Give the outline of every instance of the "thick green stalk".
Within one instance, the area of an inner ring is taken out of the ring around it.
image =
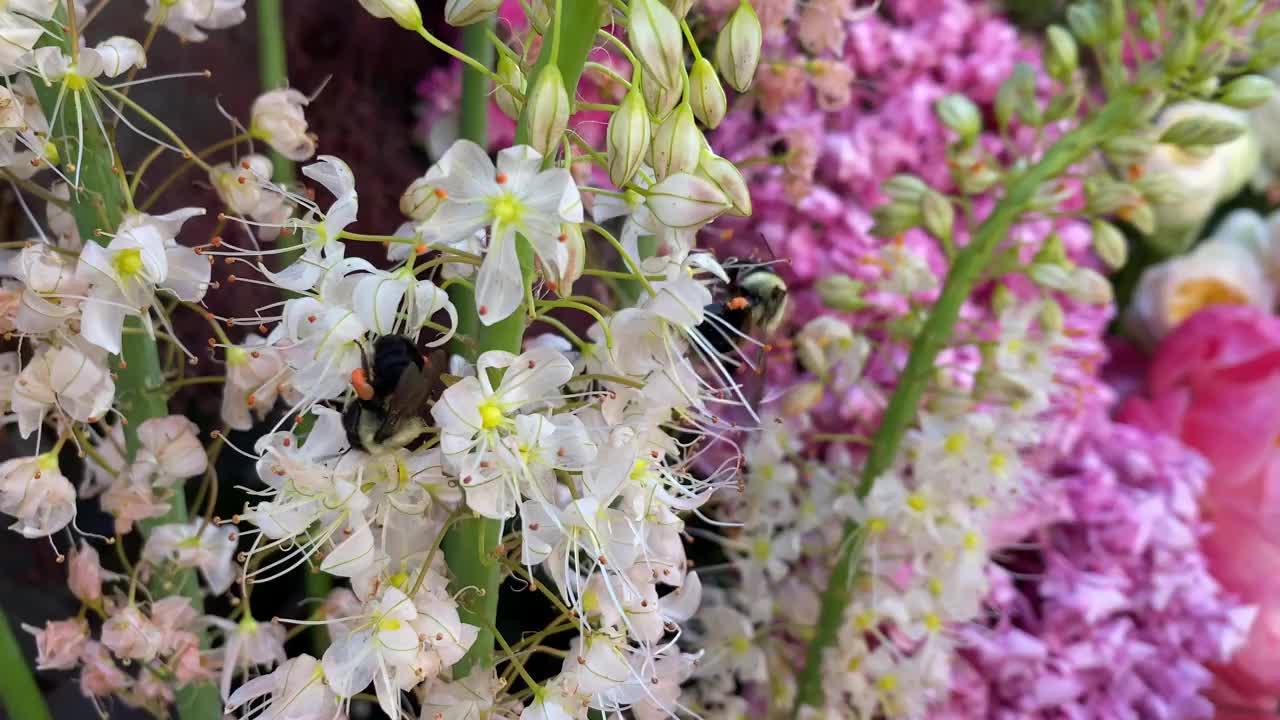
[[[5,613],[0,609],[0,667],[5,668],[5,679],[0,684],[0,703],[8,717],[25,720],[53,720],[50,712],[27,664],[19,643]]]
[[[443,544],[447,561],[454,575],[456,589],[470,587],[484,592],[469,591],[460,610],[462,620],[480,626],[479,635],[468,653],[454,668],[454,678],[464,677],[473,667],[492,668],[494,637],[489,628],[496,625],[496,620],[501,567],[491,554],[501,538],[503,522],[474,517],[460,522],[447,533]],[[538,74],[551,59],[552,48],[558,44],[557,65],[572,96],[598,28],[600,0],[560,0],[562,7],[548,36],[544,38],[540,55],[528,77],[528,87],[535,87]],[[526,326],[527,312],[521,308],[504,320],[478,329],[479,351],[497,350],[519,353]],[[469,121],[478,123],[487,111],[487,99],[464,97],[463,108]],[[532,281],[532,252],[527,242],[520,240],[518,250],[526,281]],[[475,93],[482,88],[487,94],[488,84],[476,76],[468,86],[466,77],[480,74],[467,67],[464,76],[464,91]],[[526,106],[516,130],[516,143],[528,143],[528,110]],[[466,51],[475,57],[483,40],[482,33],[465,33]],[[487,67],[492,61],[492,47],[484,58]]]
[[[1136,98],[1122,94],[1110,100],[1105,107],[1081,126],[1061,138],[1036,165],[1012,180],[1004,197],[976,231],[971,242],[961,250],[948,273],[943,290],[914,341],[909,359],[875,434],[857,490],[858,498],[866,497],[879,476],[891,467],[905,432],[914,423],[919,403],[933,376],[936,357],[949,341],[962,305],[1001,243],[1007,238],[1011,227],[1027,209],[1039,189],[1074,165],[1105,140],[1129,125],[1135,115]],[[821,707],[824,697],[821,668],[824,651],[835,641],[849,600],[858,559],[857,526],[848,524],[838,552],[806,656],[806,664],[798,682],[795,711],[804,706]]]
[[[281,0],[257,0],[257,23],[259,68],[261,88],[266,91],[287,87],[287,61],[284,31],[284,19]],[[273,165],[273,179],[278,182],[290,183],[296,179],[295,166],[291,161],[273,150],[271,154]]]
[[[67,90],[58,118],[51,130],[65,172],[74,180],[77,170],[82,191],[71,195],[71,209],[84,242],[108,243],[109,238],[98,233],[112,233],[119,224],[130,204],[125,177],[113,147],[92,116],[90,93]],[[169,414],[162,388],[164,379],[155,341],[142,333],[128,333],[128,329],[142,328],[136,317],[127,323],[118,364],[116,383],[116,406],[126,418],[125,433],[128,454],[132,457],[138,447],[137,429],[145,420]],[[222,707],[216,688],[210,682],[186,687],[177,693],[177,704],[181,720],[220,720]],[[177,574],[174,584],[153,588],[160,595],[182,594],[189,597],[197,611],[203,610],[203,601],[194,570],[185,570]],[[180,487],[170,500],[170,509],[165,515],[141,522],[143,534],[160,525],[188,521],[186,499]],[[38,78],[34,83],[45,114],[51,114],[58,98],[59,86],[45,86]],[[51,41],[69,49],[69,37],[62,31],[63,9],[49,26]],[[76,172],[67,169],[66,164],[75,162],[78,156],[80,163]],[[75,141],[83,133],[82,153]],[[76,118],[77,99],[80,111],[80,123]]]

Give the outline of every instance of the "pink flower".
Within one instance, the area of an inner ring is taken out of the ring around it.
[[[87,697],[105,697],[122,692],[129,687],[130,679],[115,663],[111,655],[103,645],[90,641],[85,646],[82,655],[83,667],[80,678],[81,691]]]
[[[35,637],[37,648],[37,669],[42,670],[65,670],[74,668],[79,662],[88,638],[88,627],[83,619],[71,618],[64,620],[47,622],[43,629],[24,624],[23,629]]]
[[[102,628],[101,641],[116,657],[123,659],[137,659],[145,662],[155,658],[159,654],[163,637],[162,631],[147,618],[137,606],[130,605],[120,610],[105,621]]]
[[[1199,542],[1214,575],[1223,586],[1257,608],[1257,616],[1244,646],[1229,663],[1218,668],[1215,696],[1225,713],[1226,706],[1273,706],[1280,701],[1280,524],[1280,452],[1276,446],[1280,431],[1280,404],[1275,400],[1280,392],[1280,319],[1252,306],[1221,306],[1204,309],[1180,325],[1159,344],[1148,377],[1146,396],[1130,398],[1121,413],[1129,422],[1174,435],[1203,454],[1214,466],[1200,505],[1212,528]]]
[[[68,585],[73,595],[86,605],[98,605],[102,599],[102,584],[105,572],[100,563],[97,550],[87,544],[82,544],[79,548],[71,551],[68,566]]]

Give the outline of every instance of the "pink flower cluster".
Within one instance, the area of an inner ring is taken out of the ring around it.
[[[1203,459],[1171,438],[1097,417],[1071,454],[1061,458],[1028,523],[1024,517],[1013,534],[1027,541],[1005,549],[992,573],[993,590],[988,600],[999,618],[989,627],[965,627],[952,696],[935,710],[934,720],[986,717],[1012,720],[1016,718],[1209,718],[1214,707],[1201,694],[1212,680],[1205,663],[1227,659],[1244,639],[1253,611],[1223,601],[1223,594],[1196,545],[1206,527],[1197,504],[1210,470]]]

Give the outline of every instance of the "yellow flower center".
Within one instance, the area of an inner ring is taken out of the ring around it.
[[[57,453],[53,452],[49,452],[41,455],[36,458],[38,469],[43,472],[56,471],[59,467]]]
[[[867,529],[870,534],[878,534],[884,532],[887,528],[887,523],[883,518],[873,517],[868,520],[866,525]]]
[[[931,633],[938,633],[942,626],[942,622],[940,617],[935,613],[928,613],[924,618],[924,624],[927,630]]]
[[[966,434],[960,432],[956,432],[947,435],[944,441],[944,450],[949,454],[954,455],[962,453],[967,448],[968,438]]]
[[[482,427],[486,430],[491,430],[500,426],[504,419],[503,411],[493,401],[487,401],[479,407],[479,412],[481,417]]]
[[[508,225],[517,225],[524,211],[524,207],[512,193],[505,193],[491,200],[491,211],[493,216],[498,222]]]
[[[378,625],[379,630],[384,632],[397,630],[401,628],[401,622],[394,619],[387,618],[380,621]]]
[[[81,91],[86,89],[88,84],[88,80],[74,69],[69,68],[64,76],[64,80],[67,88],[72,91]]]
[[[743,636],[739,636],[732,639],[730,643],[731,647],[736,654],[745,655],[751,648],[751,643],[748,637]]]
[[[636,481],[643,481],[648,474],[648,463],[642,459],[637,459],[634,463],[631,471],[629,475],[630,479]]]
[[[409,575],[405,572],[402,571],[392,576],[388,579],[389,584],[398,589],[405,590],[409,580]]]
[[[963,537],[963,546],[965,550],[970,551],[977,550],[979,543],[979,537],[977,533],[969,530]]]
[[[877,684],[878,689],[887,693],[893,692],[898,687],[898,679],[895,675],[887,674],[878,679]]]
[[[1215,278],[1200,278],[1177,286],[1169,303],[1168,314],[1172,324],[1177,324],[1204,307],[1215,305],[1248,304],[1250,299],[1237,288]]]
[[[923,495],[917,493],[913,493],[907,497],[906,502],[907,506],[914,511],[919,512],[924,511],[927,506],[927,502]]]
[[[225,357],[225,361],[228,366],[242,366],[247,360],[248,353],[240,348],[230,347],[226,349]]]
[[[755,539],[753,545],[753,552],[756,557],[766,557],[770,554],[771,546],[769,540],[765,537],[762,536]]]
[[[112,259],[112,264],[117,273],[123,278],[130,278],[140,273],[143,267],[143,262],[141,256],[141,250],[136,248],[132,248],[118,251]]]

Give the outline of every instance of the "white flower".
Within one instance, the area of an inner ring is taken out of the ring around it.
[[[478,468],[462,480],[468,506],[485,517],[500,519],[513,516],[521,496],[548,501],[554,498],[555,470],[580,470],[594,458],[596,448],[581,420],[571,414],[549,415],[519,415],[515,417],[512,433],[501,440],[485,458],[488,468]]]
[[[283,347],[281,353],[292,372],[292,388],[309,400],[332,399],[340,397],[348,388],[352,371],[361,367],[362,350],[359,341],[368,331],[351,309],[341,306],[330,306],[313,298],[305,297],[287,301],[284,310],[283,321],[273,330],[269,340],[271,344]]]
[[[350,698],[373,682],[381,707],[388,717],[398,717],[400,691],[406,678],[412,676],[412,668],[420,647],[418,634],[412,624],[418,613],[412,601],[398,588],[388,587],[380,597],[367,603],[362,628],[336,640],[324,653],[322,663],[331,688],[340,698]]]
[[[503,351],[486,351],[476,360],[477,376],[466,377],[445,390],[432,409],[432,415],[441,428],[441,447],[446,459],[456,467],[469,471],[473,469],[467,459],[478,462],[478,454],[495,449],[501,436],[515,431],[515,416],[522,407],[561,397],[560,387],[573,375],[573,366],[562,354],[552,348],[541,346],[517,356]],[[506,369],[496,389],[492,386],[489,369]]]
[[[328,685],[322,666],[315,658],[304,654],[286,661],[269,674],[249,681],[238,688],[227,700],[226,711],[231,713],[264,696],[269,696],[265,703],[255,705],[245,717],[266,718],[278,718],[282,720],[326,720],[341,716],[338,699]]]
[[[291,87],[267,92],[259,96],[252,105],[250,131],[255,137],[264,141],[287,158],[299,162],[308,160],[315,154],[316,140],[307,130],[307,122],[302,108],[309,104],[309,98]]]
[[[60,531],[72,521],[76,514],[75,489],[59,469],[57,453],[51,452],[39,456],[16,458],[0,463],[0,512],[14,517],[15,521],[9,528],[28,538],[46,537]]]
[[[1129,322],[1145,341],[1155,342],[1195,312],[1207,306],[1223,304],[1248,304],[1269,310],[1275,301],[1276,289],[1265,275],[1266,263],[1247,244],[1216,237],[1203,243],[1189,254],[1173,257],[1145,269],[1140,278],[1129,313]]]
[[[49,21],[57,4],[55,0],[13,0],[0,9],[0,74],[9,75],[19,70],[19,58],[32,49],[45,32],[37,21]]]
[[[43,243],[33,243],[26,246],[10,264],[10,272],[23,283],[22,295],[14,323],[16,330],[36,335],[42,335],[63,327],[75,316],[80,306],[79,298],[86,292],[88,285],[83,276],[76,273],[77,259],[68,256]]]
[[[274,240],[279,235],[280,229],[293,212],[293,206],[287,201],[285,193],[269,185],[273,170],[271,160],[263,155],[254,153],[241,158],[239,166],[222,163],[211,168],[209,172],[210,181],[223,204],[233,213],[263,224],[256,229],[258,238],[265,241]]]
[[[570,173],[561,167],[541,171],[542,156],[527,145],[508,148],[499,153],[496,166],[481,147],[464,139],[453,145],[440,162],[448,168],[439,185],[447,195],[440,207],[422,226],[424,233],[441,243],[450,244],[469,237],[482,228],[489,227],[489,245],[476,280],[476,301],[481,322],[490,325],[509,316],[522,301],[524,288],[516,245],[517,232],[529,241],[537,255],[550,264],[556,262],[562,223],[579,223],[584,219],[581,198]]]
[[[303,254],[288,267],[277,273],[260,264],[259,269],[269,279],[279,287],[297,292],[305,291],[315,286],[325,274],[325,269],[335,265],[343,259],[346,250],[338,237],[344,229],[356,220],[359,205],[354,176],[348,165],[336,157],[325,155],[302,169],[303,174],[325,187],[336,198],[324,214],[314,211],[301,220],[292,220],[287,224],[302,231],[301,243]]]
[[[135,39],[123,36],[113,36],[95,46],[94,51],[97,56],[96,60],[100,66],[102,74],[112,78],[117,77],[135,68],[142,69],[146,67],[146,56],[142,45]],[[82,50],[80,65],[84,66],[85,56]]]
[[[156,564],[167,561],[181,567],[199,569],[210,592],[215,595],[220,595],[228,590],[235,578],[238,569],[234,562],[234,556],[237,548],[235,527],[228,525],[220,526],[202,519],[197,519],[185,524],[167,524],[152,529],[147,538],[142,555],[144,560]]]
[[[246,0],[147,0],[148,10],[145,19],[152,23],[158,22],[182,39],[189,42],[203,42],[208,36],[202,31],[224,29],[237,25],[245,20],[246,14],[243,8]]]
[[[191,421],[180,414],[149,419],[141,423],[137,429],[140,447],[134,461],[155,463],[157,475],[156,484],[160,486],[172,485],[176,481],[202,474],[207,468],[207,457],[198,437],[198,427]]]
[[[223,649],[223,662],[220,686],[221,695],[224,701],[229,697],[232,678],[237,673],[247,674],[256,667],[270,667],[288,661],[284,646],[286,632],[281,624],[274,622],[262,624],[246,613],[237,623],[215,616],[205,616],[206,620],[221,629],[225,634]]]
[[[493,671],[478,668],[461,680],[454,682],[442,682],[431,684],[423,701],[419,720],[473,720],[490,716],[490,711],[493,707],[496,695],[502,686]]]
[[[23,369],[13,387],[12,410],[18,417],[19,433],[26,438],[37,429],[50,409],[56,408],[68,418],[82,422],[93,422],[103,418],[111,406],[116,387],[105,362],[105,354],[96,348],[79,346],[73,342],[57,346],[44,346]]]

